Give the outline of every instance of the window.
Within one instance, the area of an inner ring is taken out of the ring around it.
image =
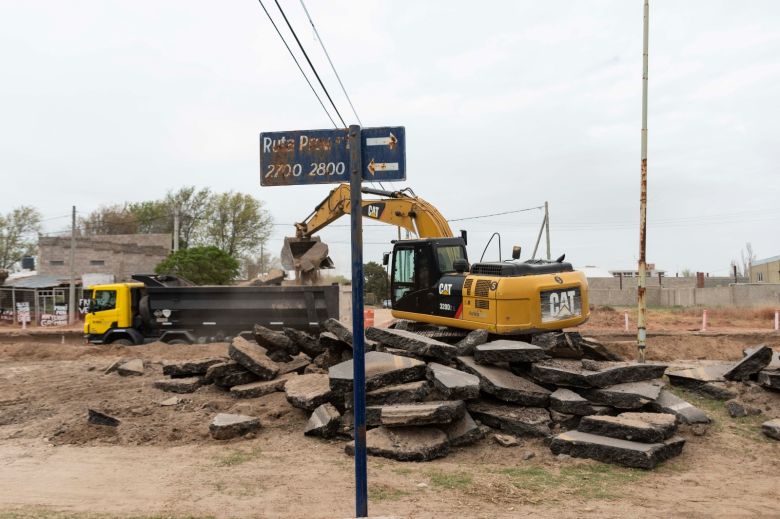
[[[411,291],[414,281],[414,277],[415,271],[414,267],[415,263],[415,256],[414,249],[404,249],[397,249],[394,257],[393,266],[393,271],[392,280],[394,288],[393,293],[393,300],[397,301],[404,296],[407,292]]]
[[[96,290],[94,296],[94,302],[93,311],[100,311],[111,310],[116,307],[116,290]]]
[[[64,266],[64,260],[50,260],[49,262],[50,266]]]
[[[460,245],[456,245],[452,246],[441,246],[436,249],[439,268],[442,273],[455,272],[453,264],[456,259],[461,259],[465,257],[463,249]]]
[[[103,260],[90,260],[90,265],[93,266],[103,266],[105,265],[105,261]]]
[[[757,275],[757,281],[759,282],[763,282],[763,274],[762,272],[758,272]]]

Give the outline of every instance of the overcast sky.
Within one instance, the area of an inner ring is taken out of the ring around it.
[[[565,252],[574,265],[629,269],[638,259],[642,29],[642,1],[338,1],[308,0],[306,4],[365,126],[406,126],[408,181],[393,187],[409,186],[451,219],[550,204],[553,257]],[[328,192],[330,186],[259,187],[258,132],[331,127],[330,123],[256,1],[0,1],[0,6],[0,212],[22,204],[38,206],[50,232],[63,229],[72,204],[85,214],[101,205],[157,198],[185,184],[250,193],[262,200],[278,225],[269,246],[273,250]],[[743,2],[651,0],[650,49],[648,260],[671,273],[687,268],[723,275],[748,241],[760,258],[780,254],[780,130],[780,2],[772,0]],[[469,230],[471,260],[477,260],[492,231],[501,232],[505,258],[512,244],[520,244],[529,258],[543,213],[535,211],[452,224]],[[279,0],[348,123],[355,121],[297,0]],[[342,274],[349,271],[349,230],[346,217],[322,233]],[[379,260],[395,234],[394,227],[365,227],[366,260]],[[271,13],[279,19],[274,0],[263,0]]]

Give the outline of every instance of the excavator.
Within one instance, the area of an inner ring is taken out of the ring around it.
[[[388,191],[364,187],[362,193],[379,197],[362,199],[362,217],[396,226],[416,235],[417,239],[401,239],[393,240],[392,254],[384,254],[383,262],[386,267],[391,262],[390,297],[393,318],[443,327],[464,332],[481,329],[500,336],[524,336],[578,326],[589,319],[588,287],[585,275],[573,269],[563,256],[554,261],[536,260],[519,261],[521,249],[514,246],[511,260],[469,263],[466,250],[467,234],[461,230],[461,236],[455,237],[446,219],[432,204],[416,196],[412,190]],[[305,262],[309,268],[332,268],[332,261],[327,256],[327,247],[314,234],[350,211],[350,184],[340,184],[324,199],[304,221],[295,224],[296,236],[286,238],[281,259],[285,268],[299,272]]]

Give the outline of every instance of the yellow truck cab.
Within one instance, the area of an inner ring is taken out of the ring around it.
[[[138,330],[138,313],[139,302],[144,292],[145,284],[137,283],[123,283],[96,285],[89,288],[91,302],[84,323],[84,334],[89,342],[122,344],[126,345],[143,343],[143,336]]]

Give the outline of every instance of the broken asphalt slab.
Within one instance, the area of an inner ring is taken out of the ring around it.
[[[524,378],[520,377],[501,367],[489,366],[477,364],[473,357],[457,357],[456,361],[462,369],[477,376],[480,380],[480,387],[481,391],[504,401],[517,403],[532,407],[548,407],[550,391]]]
[[[776,351],[773,350],[772,358],[768,366],[766,366],[765,370],[780,370],[780,350]],[[757,345],[759,346],[748,347],[743,350],[743,354],[746,356],[750,355],[760,348],[765,345]]]
[[[302,352],[313,358],[320,354],[324,351],[324,347],[319,342],[318,338],[306,332],[292,328],[287,327],[283,328],[283,333],[295,343]]]
[[[551,433],[550,427],[552,423],[550,415],[547,409],[536,407],[525,407],[495,402],[481,401],[467,402],[467,410],[474,418],[491,427],[514,434],[546,437]]]
[[[205,383],[204,377],[200,376],[181,378],[169,379],[164,379],[158,380],[153,383],[154,387],[163,391],[182,394],[194,392]]]
[[[167,361],[163,363],[163,374],[174,378],[187,377],[206,374],[210,366],[223,363],[228,359],[217,357],[210,357],[201,359],[172,362]]]
[[[661,378],[667,369],[667,365],[656,363],[644,363],[646,364],[623,362],[607,362],[584,359],[581,362],[583,369],[590,372],[586,377],[587,382],[594,387],[605,387],[617,384],[657,379]]]
[[[234,386],[230,388],[230,394],[238,398],[257,398],[271,393],[284,391],[285,386],[289,379],[298,375],[291,373],[270,381],[261,381],[240,385]]]
[[[266,355],[257,345],[253,345],[247,341],[237,341],[238,338],[231,343],[228,352],[230,357],[249,371],[253,373],[261,380],[270,380],[276,377],[279,371],[279,366]]]
[[[249,371],[240,364],[232,360],[212,365],[207,370],[204,381],[213,383],[219,387],[228,388],[238,385],[243,385],[258,381],[259,379],[255,374]]]
[[[365,368],[366,390],[371,391],[390,385],[396,385],[425,379],[426,364],[418,359],[394,355],[388,353],[372,351],[365,354]],[[331,387],[335,390],[345,392],[352,391],[353,381],[353,360],[347,360],[329,368],[328,375]]]
[[[614,438],[645,443],[661,443],[676,433],[676,418],[673,414],[659,413],[635,413],[629,412],[614,416],[587,416],[582,418],[578,427],[578,431]]]
[[[396,428],[378,427],[367,431],[366,438],[367,452],[371,455],[384,457],[400,461],[426,461],[445,456],[449,451],[449,443],[446,434],[438,428],[432,427],[400,427]],[[354,442],[350,442],[344,447],[347,454],[354,455]]]
[[[774,419],[763,423],[762,426],[762,432],[768,437],[776,440],[780,440],[780,419]]]
[[[575,392],[565,388],[559,388],[550,395],[550,409],[560,413],[584,416],[597,414],[601,414],[604,410],[604,406],[594,404]]]
[[[768,366],[772,360],[773,353],[772,349],[767,346],[759,346],[723,374],[723,379],[735,381],[742,381],[759,372]]]
[[[142,359],[133,359],[116,366],[116,372],[121,376],[142,376],[144,373],[144,364]]]
[[[483,329],[478,330],[474,330],[468,333],[465,337],[455,344],[457,351],[457,356],[472,356],[476,346],[486,343],[488,341],[489,335],[488,331]]]
[[[559,386],[564,386],[582,388],[592,388],[587,376],[593,373],[583,368],[580,361],[574,360],[553,359],[534,363],[531,367],[531,376],[541,383]]]
[[[414,354],[447,362],[454,358],[458,352],[455,346],[445,343],[408,331],[393,329],[386,329],[371,327],[366,330],[366,338],[373,340],[390,347],[395,348],[402,349]]]
[[[599,404],[606,405],[620,409],[637,409],[656,400],[657,399],[664,384],[659,380],[619,384],[603,388],[592,389],[584,391],[582,396],[595,403]]]
[[[708,424],[711,420],[705,412],[683,399],[678,397],[666,389],[662,389],[657,399],[648,406],[654,411],[674,414],[680,423],[691,425],[694,424]]]
[[[506,340],[502,339],[485,343],[475,347],[473,356],[476,362],[480,364],[515,363],[528,363],[535,362],[549,358],[549,356],[544,349],[539,346],[522,341]]]
[[[255,324],[253,328],[253,335],[258,345],[268,350],[269,356],[271,352],[283,352],[290,356],[296,356],[300,351],[298,345],[286,335],[284,333],[272,330],[261,325]]]
[[[256,431],[261,426],[259,418],[236,414],[219,413],[214,418],[208,427],[211,435],[214,439],[223,440],[232,438]]]
[[[780,370],[776,370],[772,371],[765,370],[758,373],[758,376],[757,380],[760,385],[765,388],[777,390],[780,390]]]
[[[89,424],[106,426],[115,427],[119,426],[121,422],[120,420],[102,412],[92,409],[88,409],[88,420]]]
[[[447,424],[463,416],[465,412],[465,405],[463,401],[437,401],[433,402],[422,402],[403,404],[386,405],[381,407],[380,421],[381,425],[389,427],[431,425]]]
[[[579,458],[588,458],[606,463],[610,463],[634,468],[651,469],[664,461],[680,454],[685,443],[684,439],[680,437],[674,437],[660,443],[643,443],[607,437],[579,431],[567,431],[553,438],[549,448],[555,455],[564,454]]]
[[[336,435],[341,421],[341,415],[335,407],[328,402],[317,407],[312,413],[304,430],[304,435],[315,436],[319,436],[325,438],[330,438]]]
[[[451,446],[460,446],[472,443],[484,437],[485,433],[484,429],[479,427],[468,412],[464,412],[463,416],[446,425],[440,426],[441,430],[445,433]]]
[[[324,403],[332,401],[335,397],[334,393],[331,389],[328,375],[322,374],[306,374],[296,376],[287,381],[284,388],[287,400],[294,407],[312,411]]]
[[[445,398],[463,400],[475,399],[479,397],[480,385],[480,379],[476,375],[455,369],[435,362],[430,362],[427,367],[426,376],[433,384],[433,385]]]
[[[383,387],[366,393],[366,405],[383,405],[418,402],[424,400],[430,392],[430,384],[426,381],[415,381],[407,383]],[[348,396],[352,397],[351,391]]]
[[[735,392],[731,390],[724,383],[725,381],[724,374],[733,366],[721,364],[715,364],[715,365],[696,367],[672,371],[667,371],[666,375],[671,385],[684,388],[703,395],[718,399],[726,400],[737,397]]]
[[[334,335],[338,339],[351,347],[353,343],[353,333],[346,326],[339,321],[333,318],[329,318],[321,323],[320,327],[326,331]]]

